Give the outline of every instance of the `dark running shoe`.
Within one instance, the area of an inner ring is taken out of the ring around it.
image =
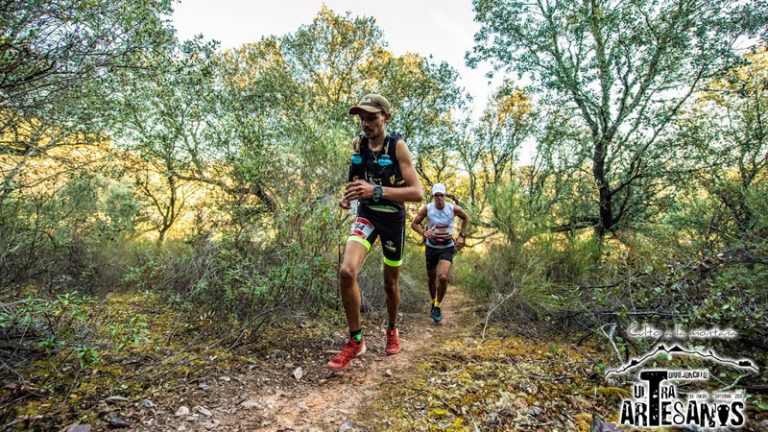
[[[442,317],[440,307],[434,307],[433,305],[432,313],[431,315],[433,320],[435,323],[439,323],[442,319]]]

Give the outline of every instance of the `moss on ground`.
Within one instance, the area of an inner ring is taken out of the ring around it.
[[[235,335],[218,333],[214,324],[216,317],[206,314],[195,314],[192,309],[166,303],[153,293],[147,292],[109,293],[99,302],[89,301],[87,318],[76,322],[71,334],[61,341],[54,350],[41,351],[38,356],[16,371],[20,377],[15,384],[0,389],[0,399],[4,407],[0,420],[4,425],[23,418],[10,430],[57,430],[75,421],[103,426],[104,414],[111,410],[104,401],[110,397],[119,397],[135,403],[153,394],[214,372],[221,374],[250,363],[250,356],[231,349]]]
[[[402,382],[387,384],[382,393],[390,396],[373,401],[359,412],[366,412],[366,430],[419,431],[445,430],[468,431],[589,431],[595,415],[617,425],[621,401],[630,396],[630,385],[605,382],[603,362],[609,361],[594,348],[576,348],[564,341],[543,342],[519,337],[500,337],[474,345],[472,338],[466,337],[448,342],[437,352],[421,360],[416,366],[416,374]],[[753,420],[765,419],[766,411],[757,409],[749,413]],[[757,406],[761,398],[756,398],[753,407]]]

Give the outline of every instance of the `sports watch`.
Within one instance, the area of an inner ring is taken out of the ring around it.
[[[374,186],[373,195],[373,202],[377,202],[382,198],[383,194],[383,187],[380,185],[376,185]]]

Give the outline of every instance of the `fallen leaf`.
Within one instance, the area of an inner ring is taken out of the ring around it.
[[[594,416],[590,431],[591,432],[621,432],[616,426],[611,423],[603,421],[603,420],[596,416]]]
[[[197,406],[193,409],[197,412],[207,417],[211,417],[212,415],[211,411],[201,406]]]
[[[203,425],[206,429],[211,430],[215,429],[219,426],[220,422],[216,420],[212,420],[212,421],[204,423]]]
[[[110,396],[103,400],[108,403],[125,402],[129,401],[129,399],[121,396]]]

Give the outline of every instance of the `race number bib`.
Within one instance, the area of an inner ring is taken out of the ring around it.
[[[355,235],[360,237],[363,239],[367,239],[373,231],[374,227],[372,223],[366,219],[358,216],[352,224],[350,232],[350,235]]]
[[[448,225],[438,225],[433,228],[433,231],[436,235],[441,236],[449,236],[450,234],[450,226]]]
[[[449,243],[452,239],[449,225],[437,225],[431,230],[435,235],[435,239],[434,239],[437,244],[445,244]]]

